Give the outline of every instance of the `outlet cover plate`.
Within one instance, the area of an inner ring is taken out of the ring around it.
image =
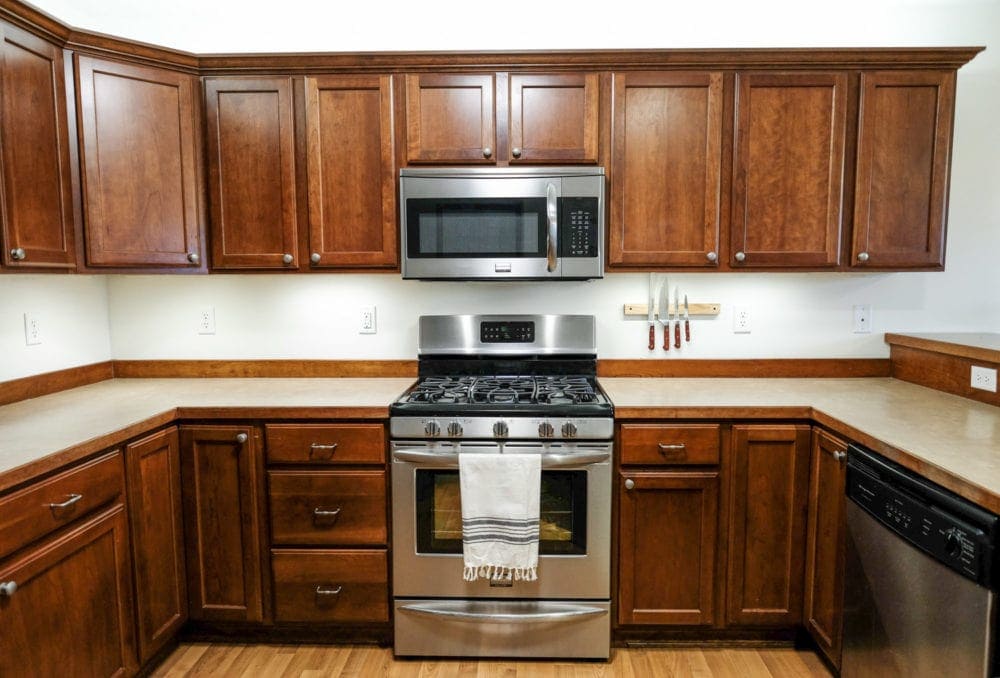
[[[377,330],[376,306],[367,306],[360,309],[359,322],[359,334],[376,334]]]
[[[216,328],[215,311],[214,307],[204,307],[199,311],[198,322],[198,334],[207,335],[214,335],[216,332]]]
[[[41,344],[42,341],[39,316],[35,313],[26,312],[24,315],[24,322],[25,342],[28,346]]]
[[[870,304],[853,305],[853,333],[871,333],[872,329],[872,308]]]
[[[972,365],[971,370],[970,384],[972,388],[997,393],[997,370],[995,369]]]
[[[741,306],[734,306],[733,311],[733,332],[740,334],[751,333],[751,315],[749,307]]]

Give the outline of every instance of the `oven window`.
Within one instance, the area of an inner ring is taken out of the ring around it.
[[[586,517],[587,471],[543,471],[541,475],[539,555],[586,555]],[[461,506],[458,470],[425,470],[417,469],[416,474],[416,507],[417,553],[462,554],[462,533]]]
[[[489,198],[407,199],[407,255],[412,258],[499,257],[544,257],[546,245],[546,203],[544,199]]]

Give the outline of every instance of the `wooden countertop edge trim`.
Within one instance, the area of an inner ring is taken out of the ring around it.
[[[1000,351],[996,350],[953,343],[945,341],[911,336],[892,333],[885,333],[885,342],[891,346],[896,345],[975,360],[981,360],[993,363],[1000,363]]]
[[[17,402],[103,381],[114,377],[114,362],[109,360],[6,381],[0,383],[0,406]]]
[[[417,360],[374,360],[266,359],[262,360],[114,360],[114,377],[119,378],[393,378],[417,378]]]
[[[809,406],[638,406],[627,406],[623,407],[615,407],[615,420],[704,419],[753,419],[757,420],[776,419],[808,419],[812,417],[813,409]]]
[[[191,419],[203,420],[218,419],[329,419],[356,420],[383,420],[388,418],[390,409],[386,406],[261,406],[254,407],[236,406],[179,406],[176,411],[178,420]]]

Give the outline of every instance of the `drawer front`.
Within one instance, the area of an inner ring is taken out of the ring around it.
[[[385,471],[272,471],[268,473],[272,541],[276,544],[305,545],[329,544],[346,545],[382,545],[387,543],[386,498]]]
[[[623,424],[620,429],[622,463],[634,465],[712,465],[720,463],[720,426],[716,424],[674,424],[670,425],[648,424]]]
[[[388,598],[387,555],[385,550],[310,550],[276,549],[271,551],[274,582],[275,620],[279,622],[388,622]]]
[[[352,464],[385,463],[385,432],[383,424],[335,424],[313,425],[287,424],[269,424],[265,426],[266,438],[266,460],[270,463],[297,464]]]
[[[121,451],[115,451],[97,459],[64,472],[0,499],[0,554],[1,558],[99,508],[124,495],[124,469]]]

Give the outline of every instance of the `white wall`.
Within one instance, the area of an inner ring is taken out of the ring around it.
[[[1000,106],[1000,4],[995,0],[854,0],[821,4],[775,0],[756,2],[648,3],[635,0],[595,4],[507,1],[499,15],[490,3],[449,2],[331,3],[325,7],[303,0],[286,0],[279,16],[262,0],[176,0],[152,4],[121,0],[40,0],[36,4],[74,25],[200,52],[279,51],[522,49],[572,48],[988,45],[987,50],[959,72],[946,272],[874,274],[672,274],[693,301],[721,302],[723,316],[694,323],[694,342],[683,349],[684,358],[887,356],[880,334],[887,331],[1000,331],[1000,157],[1000,129],[994,117]],[[593,313],[599,318],[599,351],[603,357],[648,357],[645,322],[622,318],[622,304],[645,301],[646,277],[641,274],[614,274],[593,283],[468,284],[403,282],[397,275],[325,275],[111,276],[107,283],[113,356],[117,358],[227,358],[296,357],[335,358],[413,358],[419,314],[468,312]],[[851,304],[874,305],[874,333],[860,336],[850,332]],[[357,335],[357,314],[362,304],[378,306],[379,334]],[[753,333],[732,335],[730,313],[734,303],[752,308]],[[196,335],[197,310],[206,304],[216,308],[218,330],[215,336]],[[8,345],[7,332],[0,333],[0,349]],[[72,282],[88,285],[80,275]]]

